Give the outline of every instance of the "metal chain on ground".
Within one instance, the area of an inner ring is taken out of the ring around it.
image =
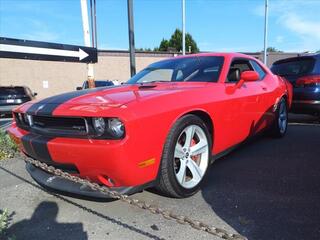
[[[129,197],[128,195],[124,195],[105,186],[100,185],[96,183],[91,182],[85,179],[70,174],[47,164],[31,158],[21,154],[21,156],[25,162],[31,163],[33,165],[45,171],[68,180],[85,185],[89,187],[93,190],[98,191],[112,198],[120,200],[130,205],[132,205],[144,210],[148,210],[150,212],[154,214],[160,215],[166,219],[173,220],[180,224],[186,224],[190,226],[195,229],[200,230],[221,238],[221,239],[234,240],[247,240],[247,238],[241,235],[237,234],[228,233],[226,230],[208,225],[200,221],[194,220],[186,216],[175,214],[173,212],[162,209],[156,206],[153,206],[143,201]]]

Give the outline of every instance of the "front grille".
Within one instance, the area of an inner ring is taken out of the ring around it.
[[[28,115],[17,113],[15,113],[15,117],[18,127],[36,133],[43,135],[54,136],[72,136],[76,137],[87,136],[88,130],[87,124],[85,118],[77,117],[59,117],[51,116],[53,117],[45,116],[31,116],[27,117]]]
[[[40,128],[55,130],[60,131],[58,130],[67,131],[86,132],[86,127],[85,120],[82,118],[78,118],[58,117],[36,116],[33,116],[33,127]]]

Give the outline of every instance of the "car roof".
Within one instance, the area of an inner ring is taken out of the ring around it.
[[[26,86],[19,86],[21,85],[17,86],[12,85],[10,86],[4,86],[0,85],[0,87],[7,88],[29,88]]]
[[[206,53],[199,53],[195,54],[181,55],[174,58],[186,58],[193,57],[210,56],[220,56],[232,58],[235,57],[244,58],[255,59],[255,58],[249,55],[244,54],[240,53],[232,52],[210,52]]]
[[[286,58],[278,60],[273,63],[273,65],[278,64],[284,63],[296,60],[302,59],[306,59],[315,58],[319,60],[320,59],[320,55],[319,53],[317,54],[307,54],[294,57]]]

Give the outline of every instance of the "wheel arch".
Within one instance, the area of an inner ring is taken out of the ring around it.
[[[212,117],[211,118],[210,114],[203,110],[193,110],[188,112],[187,112],[180,116],[179,116],[178,120],[179,119],[184,116],[190,114],[194,115],[198,117],[204,122],[207,127],[211,137],[212,146],[213,148],[214,138],[214,123]]]

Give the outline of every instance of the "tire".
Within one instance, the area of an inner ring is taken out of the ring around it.
[[[287,131],[288,121],[288,109],[286,100],[283,98],[279,101],[275,115],[275,120],[270,130],[271,136],[275,138],[280,138],[284,137]]]
[[[212,140],[206,125],[200,118],[194,115],[188,114],[179,119],[173,126],[168,135],[164,146],[159,173],[158,189],[167,196],[178,198],[188,197],[196,193],[200,189],[200,185],[206,173],[211,157],[211,152]],[[194,136],[191,139],[190,136]]]

